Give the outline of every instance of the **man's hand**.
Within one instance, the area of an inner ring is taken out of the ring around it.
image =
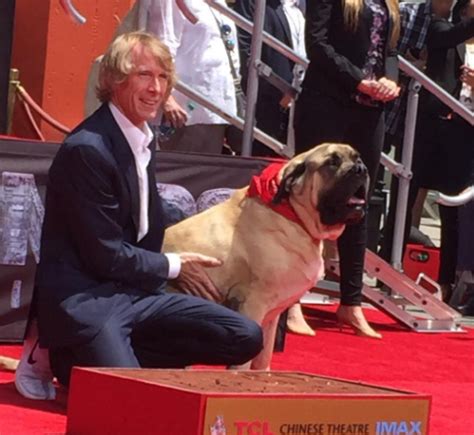
[[[196,253],[180,253],[179,255],[181,262],[181,268],[179,276],[176,279],[177,286],[184,291],[189,294],[218,302],[222,301],[222,295],[209,277],[204,268],[221,266],[223,262],[216,258]]]
[[[466,65],[464,65],[460,68],[462,69],[461,76],[461,81],[474,88],[474,68],[471,68]]]
[[[175,128],[183,127],[186,122],[188,117],[186,112],[176,101],[173,96],[170,95],[166,102],[164,103],[163,108],[164,115],[167,121]]]

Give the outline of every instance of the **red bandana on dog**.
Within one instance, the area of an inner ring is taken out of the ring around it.
[[[264,169],[260,175],[253,176],[246,196],[259,198],[263,203],[276,212],[288,219],[301,225],[306,230],[302,222],[295,212],[286,198],[276,205],[272,201],[278,189],[279,182],[278,175],[281,169],[287,162],[272,163]]]

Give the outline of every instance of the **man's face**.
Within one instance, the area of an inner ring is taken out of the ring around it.
[[[131,72],[124,81],[115,85],[112,97],[112,101],[133,124],[142,129],[145,122],[154,119],[163,102],[163,98],[166,93],[168,85],[168,75],[157,62],[148,48],[138,45],[133,50],[132,55],[133,67]]]
[[[445,19],[449,18],[454,2],[454,0],[432,0],[432,11],[435,16],[439,18],[445,18]]]

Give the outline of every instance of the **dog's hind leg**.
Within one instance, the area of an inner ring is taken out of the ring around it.
[[[273,352],[276,333],[279,318],[279,314],[272,319],[262,325],[264,345],[263,343],[263,350],[252,360],[250,369],[255,370],[270,370],[272,356]]]

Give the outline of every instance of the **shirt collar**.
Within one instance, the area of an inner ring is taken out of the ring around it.
[[[299,5],[299,0],[281,0],[282,7],[283,6],[293,6],[298,7]]]
[[[120,129],[128,142],[133,153],[142,152],[148,147],[153,138],[153,134],[147,123],[144,124],[143,130],[136,126],[110,101],[108,104],[112,114]]]

